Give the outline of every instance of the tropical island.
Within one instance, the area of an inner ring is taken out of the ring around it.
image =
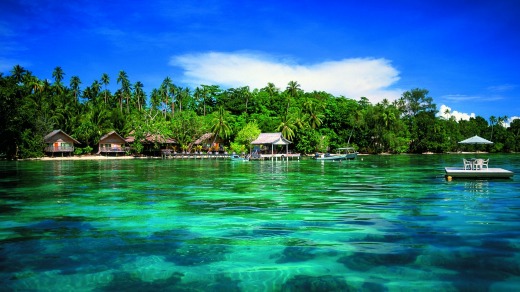
[[[114,93],[107,88],[114,80],[106,73],[101,74],[99,79],[81,89],[81,78],[72,75],[67,86],[64,79],[65,73],[60,66],[53,69],[53,81],[41,79],[17,64],[6,77],[0,73],[0,156],[7,159],[19,159],[45,156],[44,136],[58,128],[80,142],[80,146],[75,149],[75,154],[98,153],[100,138],[113,131],[124,137],[132,136],[134,140],[129,151],[133,154],[141,154],[152,149],[160,150],[161,139],[172,139],[172,150],[185,152],[200,151],[193,142],[209,133],[214,140],[219,139],[221,148],[228,152],[245,152],[249,150],[249,144],[260,132],[281,132],[284,138],[292,141],[292,151],[304,154],[328,151],[349,145],[355,147],[360,153],[443,153],[460,151],[461,147],[457,142],[467,137],[478,135],[493,140],[494,144],[484,147],[489,152],[517,152],[520,148],[520,119],[515,119],[506,127],[507,117],[490,117],[489,122],[481,116],[458,121],[453,117],[447,119],[436,115],[438,111],[428,90],[417,88],[404,92],[399,100],[391,102],[385,100],[373,105],[365,96],[357,100],[320,91],[304,92],[297,81],[290,81],[283,90],[271,82],[261,89],[245,87],[224,89],[216,85],[201,85],[193,89],[175,85],[170,77],[166,77],[159,88],[155,88],[148,94],[143,91],[144,85],[141,81],[132,82],[125,71],[120,71],[115,81],[119,87]],[[463,146],[469,151],[475,146]]]

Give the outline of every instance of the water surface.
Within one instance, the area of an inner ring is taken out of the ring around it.
[[[520,288],[520,190],[518,181],[520,158],[516,155],[488,155],[491,167],[503,167],[516,173],[512,180],[464,180],[447,182],[444,178],[444,167],[462,165],[462,155],[403,155],[399,156],[360,156],[356,161],[334,162],[306,160],[285,162],[275,161],[236,162],[220,160],[176,160],[36,161],[0,162],[0,290],[78,291],[135,291],[164,290],[199,291],[299,291],[306,290],[345,291],[349,289],[369,291],[424,290],[448,291],[469,290],[515,290]]]

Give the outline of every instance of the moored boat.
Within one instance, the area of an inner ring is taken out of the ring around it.
[[[231,154],[230,157],[231,160],[234,161],[247,161],[250,159],[247,157],[243,157],[237,154]]]
[[[343,148],[338,148],[336,154],[329,154],[331,153],[321,154],[317,153],[314,158],[317,160],[326,160],[335,161],[348,160],[352,160],[356,158],[358,153],[353,147],[347,147]]]

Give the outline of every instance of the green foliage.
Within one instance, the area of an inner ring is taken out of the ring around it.
[[[417,88],[404,92],[399,100],[392,102],[385,100],[374,105],[364,96],[358,100],[342,97],[337,97],[325,92],[304,92],[297,81],[292,81],[281,89],[270,83],[263,88],[252,90],[247,86],[222,90],[218,85],[201,85],[193,90],[176,86],[169,77],[165,78],[160,87],[152,90],[148,97],[143,90],[144,86],[140,81],[132,82],[125,71],[120,71],[116,79],[119,88],[113,93],[107,89],[111,77],[104,73],[90,84],[83,84],[79,76],[71,76],[68,83],[64,78],[69,77],[59,65],[52,71],[53,81],[41,80],[17,64],[8,76],[0,75],[0,155],[12,159],[43,156],[43,137],[54,129],[60,129],[79,140],[85,148],[76,148],[79,153],[91,152],[97,145],[101,136],[113,130],[123,136],[133,136],[136,142],[131,146],[135,153],[156,152],[165,139],[174,139],[177,144],[168,146],[191,151],[195,140],[204,134],[210,132],[223,141],[220,146],[228,146],[235,152],[242,152],[250,147],[250,143],[261,132],[281,132],[283,136],[292,142],[293,151],[307,153],[332,151],[336,148],[355,145],[360,152],[373,153],[410,153],[484,150],[494,152],[520,152],[520,120],[514,120],[508,128],[504,127],[505,117],[491,117],[488,121],[478,116],[467,121],[440,118],[435,116],[436,107],[427,89]],[[485,146],[460,145],[456,142],[474,135],[479,135],[493,141],[493,145]]]
[[[28,129],[24,129],[21,135],[21,142],[19,148],[19,154],[18,152],[19,158],[43,157],[43,151],[44,146],[43,143],[43,137],[41,136],[35,138],[32,131]]]
[[[91,154],[94,149],[90,146],[87,146],[82,148],[78,147],[75,147],[74,150],[74,155],[75,155]]]
[[[242,152],[250,146],[251,142],[255,140],[260,135],[261,131],[255,121],[250,121],[244,128],[238,132],[233,143],[231,144],[231,148],[234,149],[238,148],[240,144],[241,145],[243,146],[240,151],[241,152]],[[238,153],[236,150],[234,151]]]
[[[247,152],[247,148],[249,147],[239,142],[235,141],[233,142],[231,142],[230,147],[231,151],[237,153],[243,153]]]

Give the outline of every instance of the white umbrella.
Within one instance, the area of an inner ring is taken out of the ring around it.
[[[477,135],[476,135],[472,137],[459,142],[457,143],[462,144],[492,144],[494,143],[481,137]]]

